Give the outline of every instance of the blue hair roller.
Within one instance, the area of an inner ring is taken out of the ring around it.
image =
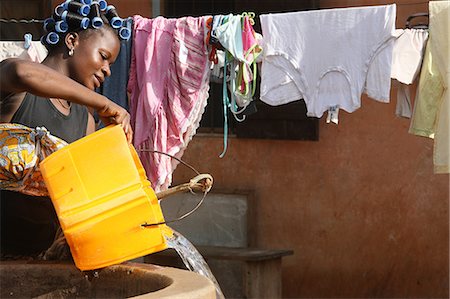
[[[56,16],[60,17],[65,10],[64,4],[66,4],[64,3],[62,4],[61,4],[55,7],[55,8],[54,12]]]
[[[66,21],[59,21],[55,23],[55,30],[60,33],[64,33],[67,32],[67,31],[69,27]]]
[[[57,33],[53,32],[49,32],[46,37],[45,40],[49,45],[54,45],[58,43],[59,41],[59,35]]]
[[[80,1],[86,5],[91,5],[92,4],[92,0],[82,0]]]
[[[90,6],[86,4],[85,4],[75,1],[68,0],[63,4],[65,9],[72,12],[75,12],[83,16],[87,16],[90,12]]]
[[[107,6],[105,15],[109,21],[110,25],[115,29],[117,29],[123,26],[123,19],[118,16],[115,7],[112,5],[108,5],[110,6]]]
[[[118,29],[118,28],[122,27],[123,23],[123,20],[119,17],[113,17],[110,21],[111,28],[112,26],[114,29]]]
[[[89,26],[90,22],[89,18],[85,17],[81,20],[80,24],[80,28],[85,29],[87,29]]]
[[[88,15],[90,12],[90,6],[88,5],[83,5],[83,6],[79,8],[79,10],[80,14],[84,16],[88,16]]]
[[[119,31],[119,35],[123,40],[127,40],[129,39],[131,35],[131,31],[130,29],[126,27],[122,27]]]
[[[97,29],[103,26],[103,20],[99,17],[94,17],[91,22],[92,27],[96,29]]]
[[[103,24],[103,19],[102,21],[100,10],[100,6],[98,2],[97,1],[93,1],[90,7],[90,12],[89,17],[91,20],[91,26],[96,29],[100,28]]]
[[[106,9],[108,5],[106,1],[104,0],[97,0],[97,2],[99,5],[101,11],[104,11]]]
[[[85,17],[82,17],[73,13],[69,11],[65,11],[62,15],[61,17],[66,23],[71,25],[73,27],[79,27],[83,29],[87,29],[89,26],[90,21],[89,18]]]
[[[55,24],[55,20],[52,18],[48,18],[44,20],[44,24],[43,26],[46,32],[49,32],[53,30]]]
[[[65,9],[63,10],[66,10],[68,9],[68,5],[71,1],[71,0],[67,0],[63,3],[59,5],[61,6]],[[62,16],[62,13],[61,14]]]

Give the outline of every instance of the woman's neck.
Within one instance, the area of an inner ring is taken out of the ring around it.
[[[49,54],[42,62],[42,64],[48,67],[53,69],[58,72],[66,76],[70,76],[69,75],[68,69],[62,54]]]

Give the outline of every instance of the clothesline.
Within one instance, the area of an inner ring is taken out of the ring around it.
[[[231,15],[223,16],[221,15],[212,17],[212,22],[205,17],[190,19],[181,18],[179,19],[168,19],[162,18],[148,19],[140,17],[137,21],[139,26],[151,26],[151,28],[160,28],[160,26],[169,26],[175,31],[167,34],[172,34],[178,38],[179,42],[174,45],[186,44],[200,47],[195,51],[191,51],[191,53],[204,53],[198,60],[203,62],[197,67],[190,67],[189,70],[202,70],[202,73],[196,74],[191,76],[197,90],[201,90],[198,86],[202,87],[207,85],[204,72],[208,71],[205,61],[212,58],[210,53],[205,51],[205,34],[204,30],[209,30],[210,38],[214,37],[219,40],[220,44],[232,55],[225,55],[223,65],[223,81],[224,121],[228,118],[226,114],[228,109],[234,109],[236,113],[241,106],[235,107],[229,97],[240,96],[238,92],[248,94],[248,100],[251,101],[253,97],[252,88],[255,86],[251,82],[258,69],[250,67],[246,64],[247,60],[241,57],[243,53],[247,53],[246,49],[253,49],[254,41],[251,39],[244,39],[241,31],[242,23],[240,19],[235,21],[232,17],[241,17],[244,15],[230,16]],[[387,46],[379,47],[380,43],[381,44],[386,43],[386,37],[391,37],[395,26],[395,9],[391,6],[380,6],[371,8],[363,7],[357,9],[335,10],[319,10],[296,14],[282,14],[284,13],[257,16],[261,18],[262,30],[264,34],[264,45],[270,44],[272,49],[277,49],[293,43],[296,39],[291,38],[297,34],[301,33],[302,40],[308,38],[304,44],[308,45],[307,51],[300,53],[309,59],[297,59],[302,62],[314,59],[318,59],[319,55],[310,49],[316,45],[316,48],[327,50],[336,48],[333,46],[324,46],[326,42],[331,43],[334,37],[333,33],[335,28],[328,28],[330,22],[318,25],[308,19],[314,18],[318,15],[326,14],[342,20],[354,20],[353,15],[347,16],[349,14],[356,14],[357,18],[361,18],[360,13],[365,13],[364,18],[365,22],[359,22],[356,24],[364,24],[371,33],[374,26],[379,26],[381,30],[375,29],[373,37],[363,43],[349,39],[352,36],[363,36],[364,34],[353,34],[348,37],[348,43],[363,46],[367,48],[380,48],[380,51],[384,51],[374,63],[382,63],[384,58],[388,62],[389,57],[386,53],[394,50],[390,48],[392,45],[389,38]],[[301,80],[292,81],[302,76],[298,70],[304,70],[308,80],[316,82],[321,79],[319,74],[314,73],[315,67],[307,72],[308,64],[300,68],[290,69],[290,65],[286,65],[286,69],[273,69],[277,66],[284,66],[284,64],[269,64],[277,59],[281,61],[282,57],[277,56],[277,52],[286,52],[284,48],[279,51],[270,54],[270,60],[265,60],[264,68],[261,68],[261,89],[260,100],[266,103],[274,106],[284,104],[284,102],[276,102],[280,100],[285,101],[291,101],[303,98],[307,106],[310,116],[321,117],[323,113],[327,113],[327,105],[331,121],[337,123],[337,108],[341,108],[349,112],[353,111],[361,106],[360,101],[360,95],[357,93],[349,96],[346,88],[337,89],[336,86],[329,83],[336,71],[328,75],[327,79],[322,86],[322,90],[330,89],[329,94],[337,94],[336,89],[341,93],[336,97],[329,98],[328,102],[313,100],[319,93],[312,89],[303,88],[299,89],[297,85],[302,83]],[[172,133],[170,130],[170,136],[183,136],[181,145],[175,144],[178,140],[172,141],[176,146],[164,144],[164,147],[172,146],[177,152],[181,148],[185,148],[188,142],[193,136],[189,134],[194,134],[203,111],[207,96],[203,91],[195,94],[189,94],[189,104],[193,103],[187,112],[192,111],[198,112],[195,118],[189,118],[189,131],[183,131],[187,126],[178,124],[186,120],[183,115],[177,118],[170,119],[158,114],[153,115],[153,110],[146,111],[145,107],[151,107],[159,105],[167,100],[165,97],[155,99],[142,95],[137,92],[133,93],[134,89],[139,90],[132,84],[128,84],[132,98],[131,102],[135,112],[134,120],[151,119],[152,123],[140,125],[140,128],[154,127],[161,128],[183,128],[182,133],[178,132]],[[390,92],[391,70],[387,68],[389,63],[383,63],[381,69],[374,67],[373,70],[378,70],[383,73],[372,77],[369,85],[378,89],[368,89],[371,93],[372,98],[381,102],[389,102]],[[161,171],[159,169],[153,173],[149,172],[155,182],[160,186],[171,183],[171,174],[175,168],[170,161],[159,161],[147,156],[141,158],[145,167],[150,169],[156,165],[161,166]],[[159,140],[168,140],[165,136],[169,133],[165,132],[157,132],[154,130],[135,130],[135,146],[144,145],[150,148],[155,144],[159,144]],[[174,58],[184,61],[184,64],[170,64],[172,60],[168,59],[164,60],[164,64],[171,82],[178,82],[194,84],[186,79],[185,75],[181,81],[177,74],[185,74],[185,69],[177,70],[176,66],[186,64],[186,57],[182,57],[174,56]],[[187,43],[180,37],[175,25],[176,22],[187,22],[188,20],[192,23],[187,24],[192,32],[191,36],[197,38],[194,42]],[[133,44],[133,48],[142,47],[149,51],[154,51],[153,43],[148,37],[150,30],[138,30],[135,34],[144,36],[136,40],[142,41],[141,44],[137,43]],[[134,70],[129,72],[133,78],[137,77],[141,78],[145,77],[151,88],[165,88],[165,86],[157,83],[161,75],[154,78],[152,72],[144,72],[138,75]],[[272,44],[279,41],[276,38],[271,39],[271,34],[277,34],[277,38],[283,35],[278,32],[287,33],[293,24],[297,24],[302,20],[304,24],[297,29],[294,33],[288,35],[289,43]],[[360,85],[367,84],[362,81],[366,78],[364,71],[365,67],[358,67],[354,68],[347,68],[346,72],[354,72],[352,78],[362,79],[360,81],[352,80]],[[401,35],[402,39],[397,36],[397,40],[405,40],[405,49],[410,49],[408,42],[413,39],[408,38],[414,33],[408,32]],[[316,30],[319,26],[322,30],[322,34],[327,33],[330,38],[322,38],[319,42],[317,39],[318,34],[311,34],[311,30]],[[282,90],[276,79],[282,79],[289,78],[289,86],[283,82],[281,86],[290,90]],[[344,28],[351,28],[352,32],[355,30],[364,31],[364,26],[351,26],[351,24]],[[389,21],[389,27],[385,25],[386,20],[384,10],[391,10]],[[284,77],[275,75],[286,71],[297,72],[293,75]],[[178,86],[173,85],[170,94],[177,95],[182,93],[177,90]],[[160,42],[155,45],[164,49],[170,48],[171,44],[166,45]],[[419,68],[423,53],[420,50],[417,54],[418,66]],[[407,62],[408,68],[399,67],[400,71],[409,71],[413,63]],[[328,67],[335,67],[338,60],[334,59],[328,63]],[[142,105],[143,101],[151,98],[153,102],[149,101],[149,106]],[[183,53],[177,47],[169,53]],[[298,57],[300,51],[294,51],[290,57]],[[238,47],[233,41],[246,42]],[[321,62],[326,58],[331,55],[320,55]],[[224,133],[224,153],[226,149],[226,133]],[[241,58],[241,60],[235,59],[231,59],[232,65],[228,58],[232,56],[236,58]],[[333,24],[343,24],[344,27],[346,22],[331,22]],[[428,34],[428,32],[417,31],[416,34]],[[281,97],[277,92],[289,95],[285,97]],[[348,53],[348,49],[344,49],[341,55]],[[412,111],[412,105],[408,102],[409,111]],[[293,18],[291,22],[286,21],[286,17]],[[228,132],[225,123],[224,123],[224,132]],[[169,94],[169,92],[158,92],[158,94]],[[152,125],[157,122],[161,122],[162,125]],[[301,45],[293,48],[304,49]],[[369,51],[355,51],[359,53],[365,53]],[[422,1],[414,4],[422,4],[427,3]],[[170,103],[178,103],[181,101],[170,101]],[[153,132],[151,136],[147,136],[148,132]],[[226,22],[218,22],[222,19],[224,21],[226,16]],[[134,65],[139,65],[144,64],[135,62]],[[242,62],[242,67],[239,68],[239,62]],[[318,86],[312,83],[307,86]],[[423,47],[427,40],[423,39]],[[249,37],[256,38],[251,33]],[[143,60],[142,56],[134,59],[139,59]],[[412,70],[413,76],[417,70]],[[251,58],[252,63],[257,60]],[[362,90],[359,88],[352,88],[355,90]],[[182,155],[182,151],[179,151],[178,154]],[[309,54],[314,52],[313,57]],[[400,97],[397,96],[398,103]],[[145,118],[140,116],[145,114]],[[310,28],[312,23],[315,25]],[[330,18],[321,18],[325,20]],[[156,26],[154,22],[160,25]],[[246,100],[247,96],[242,98]]]
[[[43,23],[44,21],[45,20],[35,19],[17,19],[11,18],[13,19],[8,19],[0,18],[0,22],[5,23]],[[428,1],[420,1],[422,2],[406,3],[399,3],[396,5],[401,6],[407,6],[424,4],[428,4]]]
[[[36,19],[17,19],[11,18],[13,19],[8,19],[0,18],[0,22],[3,23],[44,23],[45,21],[46,20]],[[131,19],[131,17],[123,19],[126,20]]]
[[[5,23],[43,23],[44,21],[45,20],[33,19],[6,19],[0,18],[0,22]]]

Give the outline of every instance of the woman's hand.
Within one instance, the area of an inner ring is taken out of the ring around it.
[[[130,116],[128,112],[123,108],[112,101],[108,100],[107,104],[103,108],[96,110],[100,118],[105,125],[114,124],[118,124],[122,126],[126,135],[128,143],[132,142],[133,133],[132,128],[130,122]]]

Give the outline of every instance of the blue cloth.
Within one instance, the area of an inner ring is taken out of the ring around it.
[[[129,111],[129,103],[127,93],[127,86],[129,77],[129,73],[131,58],[132,38],[130,37],[127,41],[123,40],[121,41],[120,50],[119,54],[115,62],[111,67],[111,76],[106,78],[101,87],[95,90],[99,93],[105,96],[128,111]],[[125,20],[127,23],[126,27],[132,28],[132,19]],[[99,116],[95,115],[96,122],[98,122],[98,117]],[[100,123],[99,128],[104,127],[104,125]]]
[[[127,95],[127,85],[129,74],[130,65],[131,57],[131,39],[127,41],[121,41],[120,51],[118,56],[115,62],[111,67],[111,76],[106,78],[103,84],[99,89],[99,93],[100,93],[127,110],[129,110],[128,100]]]

